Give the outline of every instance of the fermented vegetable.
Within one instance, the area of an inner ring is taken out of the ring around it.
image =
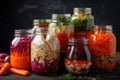
[[[115,36],[112,32],[111,29],[112,31],[112,27],[109,25],[105,26],[95,26],[93,30],[93,34],[91,34],[89,41],[89,48],[91,52],[93,61],[93,65],[95,69],[96,68],[101,71],[112,71],[115,66],[116,60],[115,61],[116,47],[116,40]]]
[[[31,59],[32,71],[37,74],[45,74],[56,71],[58,68],[59,61],[60,57],[60,46],[58,38],[53,34],[47,33],[37,33],[31,44]]]

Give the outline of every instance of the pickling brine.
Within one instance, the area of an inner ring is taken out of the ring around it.
[[[45,74],[56,71],[58,68],[59,61],[60,57],[60,46],[58,38],[55,36],[56,35],[51,33],[45,32],[37,32],[31,44],[31,59],[32,71],[37,74]]]
[[[19,30],[15,30],[15,35],[13,36],[15,36],[11,43],[10,48],[10,65],[15,68],[29,70],[31,70],[31,57],[30,52],[31,54],[30,50],[31,52],[30,47],[31,49],[30,45],[31,47],[31,42],[33,38],[33,35],[32,30],[28,29],[24,30],[26,29],[21,29]]]
[[[90,37],[89,42],[89,48],[92,55],[93,65],[94,69],[102,71],[112,71],[114,69],[116,62],[115,58],[116,52],[116,38],[112,31],[112,26],[110,25],[103,25],[105,26],[101,25],[96,26],[98,25],[96,25],[93,29],[93,32]]]

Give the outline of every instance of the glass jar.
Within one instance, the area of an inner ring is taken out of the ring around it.
[[[15,68],[29,70],[31,70],[31,51],[30,53],[31,49],[30,50],[31,46],[31,42],[33,38],[33,33],[31,29],[17,29],[19,30],[15,30],[15,35],[13,36],[15,36],[10,45],[10,65]]]
[[[51,21],[51,19],[40,19],[39,24],[40,27],[48,27],[48,26]]]
[[[31,57],[32,71],[37,74],[45,74],[56,71],[58,68],[59,61],[60,57],[60,44],[58,39],[55,35],[55,34],[44,31],[42,32],[36,32],[36,34],[31,44]]]
[[[91,13],[91,8],[74,8],[74,12],[73,13],[75,14],[72,15],[71,22],[74,27],[74,34],[72,34],[76,37],[88,37],[90,33],[90,31],[94,25],[94,18],[92,14]]]
[[[75,39],[70,39],[69,44],[69,45],[66,51],[66,55],[64,59],[65,66],[68,72],[75,74],[85,74],[89,71],[92,64],[91,58],[91,54],[90,53],[87,45],[88,41],[88,39],[84,38],[73,38]]]
[[[61,50],[61,52],[65,52],[65,51],[67,48],[68,44],[68,40],[70,36],[70,33],[72,30],[73,32],[72,27],[70,23],[70,19],[71,15],[69,14],[53,14],[52,17],[52,21],[49,25],[49,31],[55,33],[56,33],[56,35],[58,38],[60,42]]]
[[[40,30],[40,26],[39,21],[41,20],[37,19],[34,19],[33,22],[32,29],[34,32],[35,35],[36,31],[39,31]]]
[[[110,25],[96,25],[95,27],[94,25],[93,31],[90,37],[89,44],[89,48],[92,55],[93,65],[94,69],[96,69],[102,71],[112,71],[112,70],[115,66],[116,60],[115,62],[116,48],[116,38],[112,31],[112,26]]]

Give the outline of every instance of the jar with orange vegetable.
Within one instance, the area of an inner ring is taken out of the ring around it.
[[[30,49],[32,38],[33,40],[33,33],[31,29],[19,29],[15,30],[15,35],[13,36],[15,36],[13,40],[11,41],[10,48],[10,63],[11,67],[19,69],[31,70],[31,49]]]
[[[52,14],[52,20],[50,24],[49,23],[49,27],[48,27],[50,32],[52,33],[56,33],[56,35],[58,38],[60,42],[61,50],[61,52],[65,52],[66,48],[67,49],[69,37],[70,37],[70,32],[74,31],[73,30],[72,27],[70,23],[71,14]]]
[[[92,55],[93,67],[93,69],[96,69],[101,71],[105,71],[109,72],[113,70],[115,66],[116,62],[115,58],[116,52],[116,38],[112,31],[112,26],[110,25],[95,25],[92,31],[92,34],[90,35],[89,44],[89,48]]]
[[[80,74],[84,74],[88,73],[91,67],[92,63],[91,59],[91,55],[87,44],[88,43],[88,39],[84,38],[72,38],[74,39],[70,39],[68,48],[67,48],[65,56],[64,61],[65,66],[68,72],[79,75]]]

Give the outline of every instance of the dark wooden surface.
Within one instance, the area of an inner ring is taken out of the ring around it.
[[[0,76],[0,80],[61,80],[60,77],[61,76],[63,75],[62,70],[60,70],[56,73],[52,73],[47,75],[37,75],[33,73],[32,73],[28,76],[22,76],[13,74],[9,74],[5,76]],[[96,78],[96,80],[120,80],[120,52],[117,52],[116,58],[117,62],[115,69],[110,73],[89,73],[85,75],[80,76],[82,75],[77,76],[75,76],[79,78],[80,77],[84,78],[85,77],[89,77]],[[81,80],[87,80],[85,79],[78,79]]]

